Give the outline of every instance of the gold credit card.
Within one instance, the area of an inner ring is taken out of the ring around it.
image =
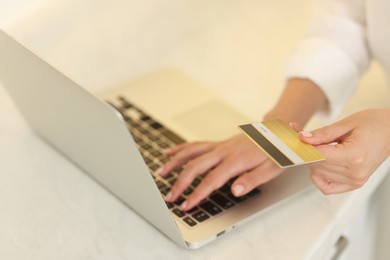
[[[297,132],[296,132],[284,121],[278,119],[274,120],[269,120],[250,124],[240,125],[239,128],[273,160],[282,168],[300,165],[323,160],[326,158],[313,146],[305,143],[300,140]]]

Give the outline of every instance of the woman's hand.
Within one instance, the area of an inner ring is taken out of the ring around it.
[[[271,160],[254,144],[244,134],[240,134],[229,139],[219,142],[202,142],[186,143],[178,146],[170,150],[165,153],[172,158],[161,168],[156,172],[162,176],[166,176],[169,172],[182,166],[184,168],[171,190],[166,197],[167,202],[174,202],[193,181],[200,175],[205,175],[201,182],[181,206],[182,210],[189,210],[195,206],[215,190],[221,187],[230,179],[239,176],[233,183],[231,187],[232,193],[236,196],[241,196],[246,194],[259,185],[268,181],[280,174],[283,171]]]
[[[309,132],[300,132],[300,137],[302,141],[316,146],[320,152],[325,155],[326,160],[317,163],[311,164],[311,178],[315,185],[325,194],[332,194],[346,192],[360,187],[365,184],[372,174],[390,154],[390,109],[372,109],[359,112],[331,125]]]
[[[176,147],[166,153],[172,158],[161,168],[156,173],[165,176],[171,171],[183,166],[183,170],[171,190],[166,196],[166,200],[173,203],[193,181],[200,175],[206,175],[201,182],[181,206],[183,210],[189,210],[215,190],[221,187],[229,180],[235,177],[238,177],[231,186],[232,192],[235,196],[241,196],[246,194],[259,185],[269,181],[279,175],[283,171],[277,165],[243,134],[240,134],[229,139],[219,142],[199,142],[183,144]],[[325,96],[321,89],[313,82],[307,79],[294,78],[288,80],[286,87],[275,106],[264,117],[264,119],[282,119],[287,122],[295,121],[303,125],[308,121],[312,114],[321,109],[327,107],[327,101]]]

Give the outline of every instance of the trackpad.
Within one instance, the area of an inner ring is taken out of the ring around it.
[[[174,121],[176,122],[198,137],[205,140],[221,140],[230,137],[235,134],[239,133],[238,125],[251,122],[249,118],[248,118],[241,113],[222,101],[216,100],[199,106],[195,109],[188,111],[174,117]]]

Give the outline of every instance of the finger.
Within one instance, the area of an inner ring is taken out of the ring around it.
[[[297,133],[302,132],[303,129],[302,128],[299,123],[293,122],[292,122],[289,124],[292,129],[297,132]]]
[[[201,182],[186,200],[181,206],[182,211],[187,211],[191,209],[195,206],[197,205],[214,191],[222,187],[222,186],[230,179],[225,177],[214,179],[217,181],[212,181],[213,178],[208,175],[201,181]]]
[[[241,154],[239,159],[237,159],[237,155],[232,155],[224,159],[216,168],[209,172],[198,186],[193,192],[187,199],[185,204],[182,205],[183,210],[188,210],[192,208],[209,195],[214,191],[223,186],[227,181],[236,176],[243,173],[255,168],[259,165],[263,164],[263,162],[269,160],[263,153],[259,154],[264,157],[260,160],[259,155],[252,153],[252,151],[248,151],[247,153]]]
[[[173,157],[164,165],[157,170],[156,173],[161,176],[165,176],[166,175],[173,170],[177,169],[181,166],[185,164],[189,161],[195,158],[200,156],[200,155],[208,152],[214,147],[213,143],[194,143],[181,147],[180,152],[176,153],[174,157]]]
[[[263,163],[254,169],[246,173],[245,173],[235,180],[231,187],[233,195],[237,197],[242,196],[248,193],[258,186],[269,181],[279,175],[283,170],[283,169],[279,167],[272,161],[268,159]]]
[[[311,168],[311,174],[313,174],[322,178],[323,179],[327,180],[329,182],[343,183],[351,185],[352,180],[351,179],[346,173],[347,172],[346,170],[339,167],[331,167],[333,168],[331,171],[330,167],[325,167],[319,168],[315,167],[317,168]]]
[[[175,183],[172,187],[170,191],[166,196],[166,201],[172,202],[176,200],[183,192],[187,187],[189,187],[198,176],[203,174],[211,169],[221,162],[221,157],[213,153],[209,153],[203,155],[192,161],[187,165],[178,177]]]
[[[315,162],[310,165],[313,167],[326,167],[331,166],[347,168],[346,162],[346,160],[348,153],[345,149],[341,144],[326,144],[322,145],[315,146],[315,147],[325,158],[326,159],[318,162]]]
[[[168,156],[172,156],[184,149],[190,145],[192,144],[190,143],[183,143],[181,144],[180,144],[172,148],[165,151],[165,155]]]
[[[328,143],[336,142],[342,138],[351,131],[350,130],[347,126],[344,125],[342,121],[339,121],[334,124],[317,129],[310,132],[302,131],[301,131],[299,135],[302,141],[313,145],[330,144]]]
[[[342,143],[342,144],[331,144],[320,145],[316,146],[316,148],[319,152],[325,156],[326,160],[318,163],[313,164],[315,165],[333,165],[341,167],[347,168],[347,163],[349,159],[350,156],[351,158],[351,150],[349,149],[347,144]]]
[[[182,210],[186,211],[191,209],[208,196],[214,191],[220,188],[230,179],[236,175],[239,171],[232,169],[230,162],[224,162],[226,163],[221,163],[218,167],[213,170],[207,175],[204,178],[201,182],[181,206]]]
[[[337,162],[333,162],[329,160],[324,160],[326,161],[317,162],[313,163],[309,166],[312,171],[319,170],[317,171],[322,171],[334,173],[343,174],[347,171],[348,171],[348,167],[347,167],[341,163],[339,165]]]
[[[350,142],[344,142],[344,143],[333,146],[334,147],[327,145],[319,147],[322,153],[326,155],[327,159],[323,162],[313,164],[311,168],[315,171],[327,172],[328,174],[332,173],[337,174],[333,177],[336,182],[340,182],[348,184],[352,187],[357,188],[361,187],[368,179],[370,175],[367,171],[364,166],[365,160],[361,158],[363,152],[359,149],[350,149]],[[354,142],[353,145],[357,145]]]
[[[325,195],[336,194],[345,192],[353,190],[353,189],[356,189],[348,184],[333,182],[327,180],[319,176],[314,174],[310,174],[312,180],[315,186]]]
[[[217,143],[215,142],[194,142],[192,143],[184,143],[176,146],[166,151],[165,150],[165,155],[168,156],[173,156],[178,153],[188,148],[193,146],[197,146],[201,147],[206,150],[210,150],[214,147],[215,147]]]

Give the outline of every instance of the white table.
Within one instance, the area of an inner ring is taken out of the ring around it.
[[[345,194],[327,197],[313,189],[264,214],[255,220],[202,249],[190,251],[179,248],[32,133],[3,88],[0,86],[0,259],[9,259],[305,259],[318,259],[330,257],[334,244],[341,234],[349,234],[348,222],[361,221],[366,222],[367,240],[373,233],[375,215],[366,215],[368,211],[376,212],[377,197],[374,193],[390,166],[390,161],[383,165],[362,189]],[[160,67],[175,67],[196,78],[249,116],[258,119],[272,106],[283,87],[282,69],[284,61],[300,37],[307,22],[307,9],[309,0],[260,2],[255,0],[242,2],[212,1],[122,1],[114,3],[110,1],[55,1],[35,0],[36,4],[30,10],[14,8],[14,16],[0,19],[4,28],[41,56],[89,90],[98,91]],[[375,65],[362,83],[362,87],[345,110],[345,114],[372,105],[389,105],[379,68]],[[351,234],[350,248],[360,248],[361,237]],[[11,3],[0,3],[0,9]]]

